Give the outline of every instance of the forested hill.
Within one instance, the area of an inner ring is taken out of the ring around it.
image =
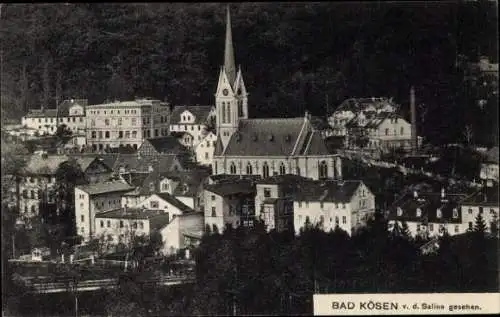
[[[458,135],[462,131],[468,105],[462,104],[457,92],[458,73],[455,68],[457,60],[468,57],[473,61],[480,54],[497,58],[497,11],[495,2],[393,2],[273,3],[234,3],[231,7],[236,62],[241,65],[249,92],[251,116],[302,115],[306,108],[319,116],[325,114],[327,93],[331,112],[345,97],[390,96],[407,108],[410,85],[416,85],[417,101],[429,107],[430,125],[456,125]],[[2,109],[5,115],[19,116],[29,108],[55,107],[56,100],[69,97],[88,98],[90,103],[99,103],[112,98],[125,99],[143,95],[167,100],[175,104],[212,104],[219,69],[223,59],[225,5],[213,3],[193,4],[172,3],[120,4],[55,4],[4,4],[1,10],[0,29],[2,49]],[[433,118],[442,118],[444,113],[448,122],[432,122]]]

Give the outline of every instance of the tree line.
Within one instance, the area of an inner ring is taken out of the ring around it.
[[[284,106],[291,115],[300,116],[307,109],[314,114],[323,115],[349,97],[392,96],[408,112],[410,86],[415,85],[418,103],[424,105],[427,115],[422,130],[433,142],[444,142],[461,138],[466,123],[478,129],[484,125],[468,117],[474,111],[474,118],[489,118],[494,108],[477,112],[471,104],[470,91],[456,88],[462,85],[463,75],[456,67],[464,58],[474,62],[478,55],[497,56],[495,3],[489,1],[411,4],[373,3],[244,3],[231,5],[234,43],[237,63],[241,65],[250,97],[250,116],[281,116]],[[2,110],[8,115],[19,117],[29,108],[52,107],[65,98],[88,98],[90,103],[144,96],[169,99],[173,104],[212,104],[219,69],[223,59],[225,16],[224,6],[220,4],[34,4],[27,5],[6,4],[1,10],[2,62]],[[478,135],[481,142],[489,139]]]

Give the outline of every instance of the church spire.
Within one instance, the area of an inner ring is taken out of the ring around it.
[[[229,81],[231,86],[233,86],[236,78],[236,71],[234,53],[232,38],[231,25],[230,12],[229,5],[227,5],[226,31],[225,45],[224,60],[224,68]]]

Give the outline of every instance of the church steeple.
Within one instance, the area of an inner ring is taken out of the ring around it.
[[[233,86],[236,78],[236,72],[234,52],[232,39],[231,22],[229,5],[227,5],[226,22],[226,34],[225,41],[224,64],[224,68],[229,81],[232,87]]]

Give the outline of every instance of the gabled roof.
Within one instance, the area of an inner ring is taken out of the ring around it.
[[[32,154],[29,158],[27,163],[25,169],[24,169],[27,174],[55,175],[57,170],[61,164],[69,160],[69,157],[65,155],[46,155]]]
[[[202,124],[206,123],[209,115],[213,108],[213,106],[207,105],[198,105],[194,106],[175,106],[172,112],[170,124],[180,124],[181,118],[181,114],[187,110],[192,113],[195,118],[194,124]]]
[[[242,179],[232,182],[224,182],[205,186],[205,190],[216,194],[222,196],[226,196],[240,194],[251,194],[255,193],[255,187],[253,182],[249,180]]]
[[[371,106],[378,110],[383,108],[388,105],[398,108],[398,106],[392,102],[392,100],[385,97],[374,97],[370,98],[351,98],[347,99],[340,104],[334,112],[345,111],[351,111],[355,113],[362,111],[370,106]]]
[[[175,207],[184,213],[189,213],[194,212],[194,210],[188,206],[183,203],[179,200],[173,196],[167,193],[157,193],[154,195],[156,195],[167,202]]]
[[[416,199],[412,193],[408,193],[399,199],[389,208],[388,219],[393,220],[413,222],[421,222],[425,224],[426,222],[439,223],[461,223],[460,203],[468,196],[465,194],[446,194],[445,199],[441,199],[441,194],[431,192],[433,193],[419,193]],[[441,218],[438,218],[437,213],[438,208],[441,210]],[[421,216],[417,217],[417,210],[419,207],[421,211]],[[402,215],[398,215],[398,208],[401,209]],[[455,210],[456,217],[453,216]]]
[[[85,156],[77,156],[75,157],[74,157],[76,161],[79,165],[83,172],[85,172],[88,168],[94,161],[98,160],[97,157]],[[103,164],[105,165],[104,162]],[[111,168],[110,169],[111,171]]]
[[[472,195],[466,198],[462,203],[462,205],[467,206],[498,206],[499,202],[499,189],[498,185],[496,186],[483,188]]]
[[[98,195],[107,193],[118,192],[132,191],[134,188],[129,185],[125,182],[121,181],[107,181],[109,182],[104,182],[85,185],[78,186],[76,187],[86,192],[90,195]]]
[[[165,171],[169,170],[177,159],[175,154],[170,154],[146,155],[128,154],[120,154],[117,158],[113,168],[114,172],[119,172],[121,166],[127,171],[149,173],[149,166],[152,166],[155,172]]]
[[[304,118],[288,118],[286,119],[249,119],[241,120],[237,132],[232,135],[224,152],[224,155],[235,156],[287,156],[291,155],[295,145],[300,135],[302,127],[304,124]]]
[[[214,154],[212,155],[217,156],[218,156],[222,155],[224,150],[221,138],[219,137],[221,136],[217,136],[216,145],[215,144]]]
[[[295,200],[298,201],[320,201],[348,203],[352,200],[353,195],[362,183],[362,181],[353,180],[351,181],[335,181],[330,180],[326,181],[310,181],[300,185]]]
[[[105,218],[126,219],[150,219],[166,214],[161,210],[155,210],[142,208],[126,207],[122,207],[108,211],[96,214],[96,218]]]
[[[74,99],[70,100],[65,100],[61,103],[59,104],[57,108],[58,112],[57,113],[59,117],[65,117],[69,116],[69,110],[72,106],[77,104],[83,107],[84,111],[83,115],[85,115],[85,108],[86,108],[88,104],[88,100],[86,99]]]
[[[28,113],[24,116],[27,118],[42,118],[46,117],[53,118],[57,117],[57,109],[29,109]]]
[[[172,154],[176,154],[180,152],[187,151],[187,149],[180,143],[176,137],[169,135],[171,136],[167,136],[159,138],[153,138],[144,140],[144,142],[141,146],[138,151],[141,151],[142,146],[147,142],[159,153]]]

